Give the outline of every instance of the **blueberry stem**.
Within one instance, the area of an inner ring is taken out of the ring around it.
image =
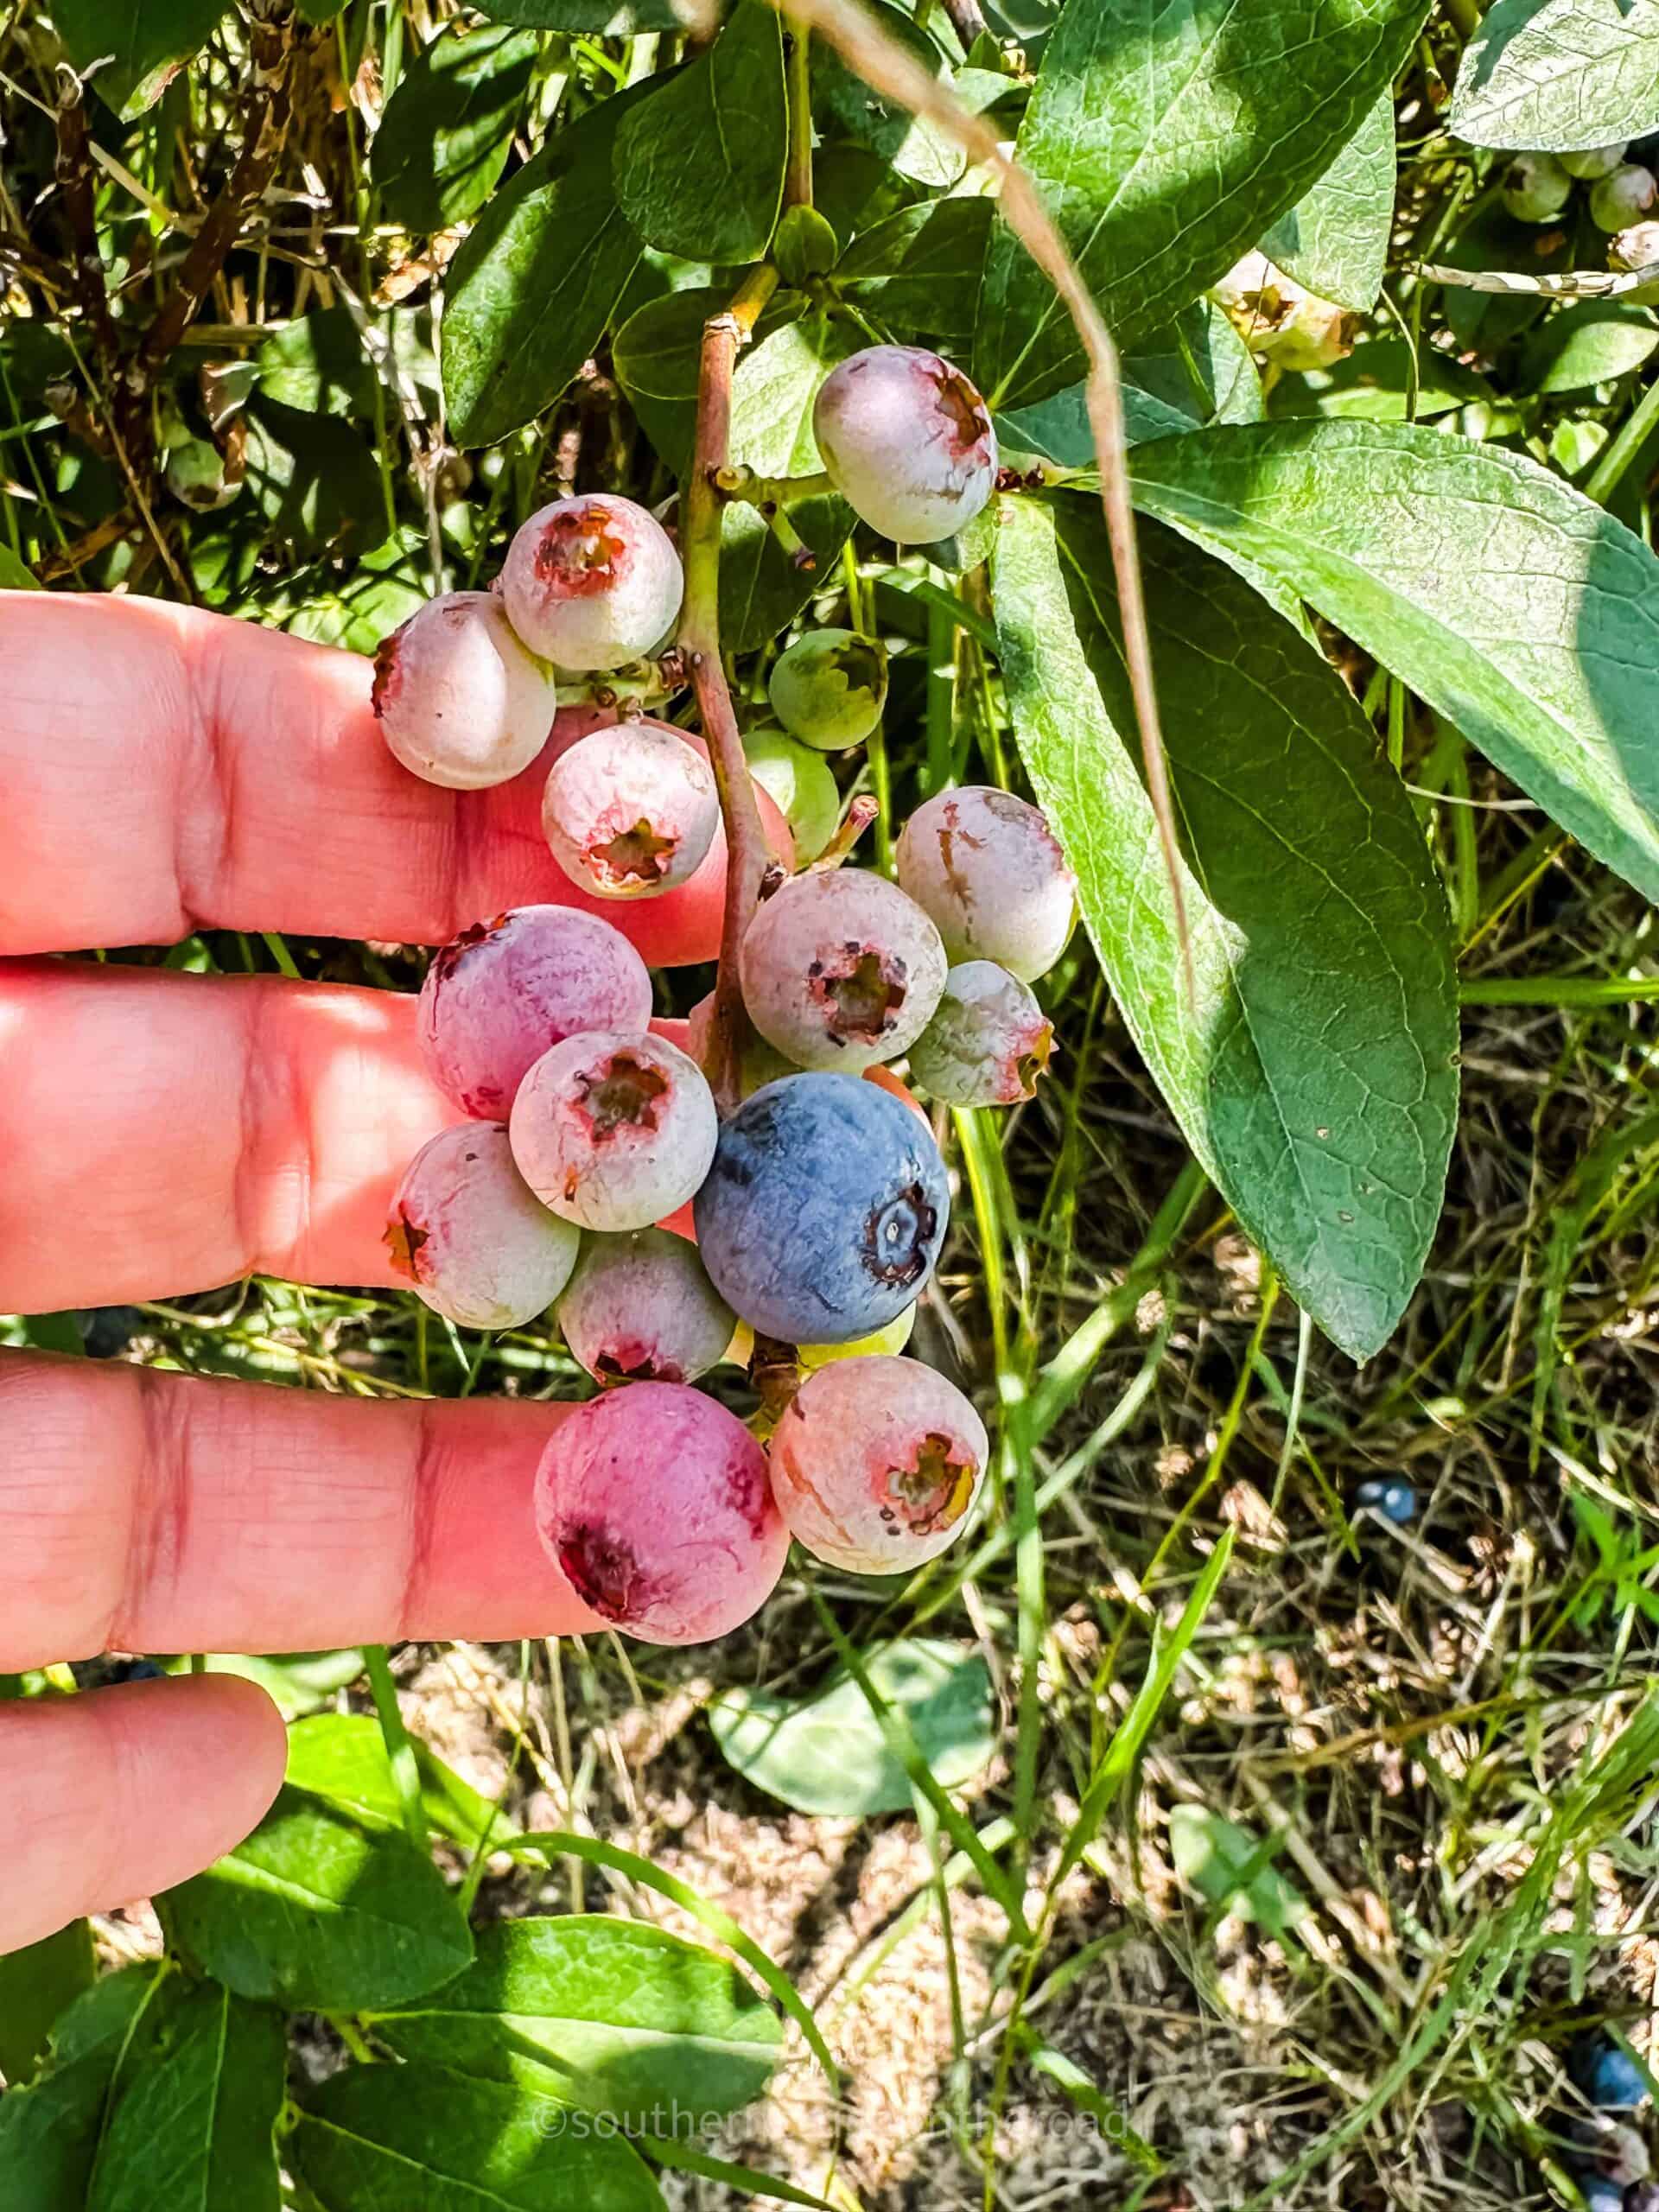
[[[721,1114],[734,1112],[741,1099],[741,1065],[748,1023],[739,984],[737,953],[760,897],[762,880],[771,860],[721,658],[717,612],[723,505],[717,479],[728,464],[732,380],[735,361],[779,281],[776,269],[764,263],[750,271],[728,306],[704,324],[701,349],[694,460],[682,505],[680,550],[685,574],[685,591],[677,641],[690,673],[719,795],[728,846],[721,958],[709,1040],[707,1072]]]

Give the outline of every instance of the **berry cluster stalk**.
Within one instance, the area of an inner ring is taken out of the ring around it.
[[[682,505],[680,550],[686,583],[677,640],[690,674],[717,786],[728,846],[721,950],[706,1071],[721,1115],[734,1111],[741,1100],[741,1065],[747,1024],[739,978],[739,953],[770,859],[722,662],[719,636],[718,588],[723,505],[717,479],[728,465],[732,382],[736,359],[779,281],[776,268],[763,264],[750,272],[728,307],[705,323],[701,347],[694,460]]]

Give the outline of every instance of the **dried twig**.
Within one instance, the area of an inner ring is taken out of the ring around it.
[[[1117,349],[1031,177],[1003,152],[993,128],[974,114],[876,22],[860,0],[789,0],[789,12],[811,26],[872,88],[937,124],[1000,179],[1001,214],[1063,300],[1081,339],[1090,364],[1085,390],[1122,621],[1125,652],[1142,744],[1149,794],[1157,820],[1189,993],[1197,995],[1165,753],[1155,693],[1128,473],[1121,378]]]
[[[57,146],[54,172],[71,238],[74,293],[91,331],[97,354],[107,374],[114,363],[119,341],[110,308],[105,268],[98,241],[91,147],[82,83],[67,67],[61,73],[61,89],[56,117]]]

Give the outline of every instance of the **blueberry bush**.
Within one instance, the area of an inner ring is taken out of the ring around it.
[[[1623,965],[1558,973],[1542,930],[1502,978],[1480,972],[1482,941],[1561,859],[1659,897],[1658,0],[48,0],[0,29],[8,178],[0,202],[0,587],[160,594],[359,654],[383,742],[406,774],[461,793],[533,784],[547,903],[483,915],[447,948],[333,947],[207,932],[154,958],[418,988],[424,1061],[459,1118],[389,1181],[387,1237],[417,1395],[535,1387],[586,1402],[547,1448],[527,1525],[573,1593],[562,1633],[706,1644],[761,1615],[793,1554],[832,1666],[810,1697],[752,1688],[710,1710],[716,1741],[753,1789],[814,1811],[910,1808],[1002,1914],[1011,1998],[1000,2045],[1096,2117],[1106,2094],[1025,2017],[1061,1884],[1104,1834],[1127,1829],[1147,1741],[1233,1565],[1234,1528],[1204,1538],[1122,1707],[1100,1698],[1046,1890],[1033,1881],[1052,1446],[1204,1202],[1230,1217],[1300,1319],[1282,1482],[1315,1332],[1353,1363],[1381,1356],[1419,1297],[1459,1138],[1460,1007],[1640,1005],[1655,981]],[[0,1965],[0,2204],[33,2212],[645,2209],[696,2183],[827,2202],[663,2130],[664,2107],[723,2117],[761,2095],[788,2045],[835,2076],[825,2031],[793,1979],[716,1904],[603,1835],[519,1828],[406,1729],[385,1653],[262,1661],[296,1717],[283,1793],[241,1847],[158,1902],[164,1953],[98,1974],[85,1926]],[[1086,1314],[1044,1341],[1031,1303],[1082,1156],[1105,1023],[1186,1155]],[[1248,1828],[1183,1803],[1168,1847],[1198,1915],[1236,1908],[1288,1942],[1309,1907]],[[990,1842],[950,1793],[992,1755],[991,1684],[973,1647],[912,1632],[1011,1553],[1007,1827]],[[607,1913],[489,1916],[479,1893],[499,1866],[585,1867],[673,1902],[707,1942]],[[1611,1819],[1638,1802],[1656,1724],[1644,1706],[1577,1783]],[[1628,2201],[1642,2168],[1515,2127],[1552,2184]],[[1044,1249],[1022,1237],[1003,1145],[1045,1116]],[[1652,2082],[1623,2044],[1599,2044],[1593,2105],[1640,2105]],[[957,1313],[957,1381],[905,1349],[930,1300]],[[1632,1156],[1614,1134],[1573,1183],[1581,1230]],[[1418,1491],[1386,1469],[1353,1502],[1409,1540]],[[719,959],[693,979],[651,957],[689,913]],[[48,1315],[11,1324],[13,1340],[77,1350],[94,1323]],[[1471,810],[1486,804],[1525,825],[1484,875]],[[1313,2172],[1366,2124],[1359,2106],[1307,2154]],[[1604,1524],[1603,1581],[1638,1573]],[[1138,2193],[1166,2159],[1129,2131]],[[321,2036],[331,2062],[303,2081],[290,2055]],[[943,1291],[952,1236],[978,1257]]]

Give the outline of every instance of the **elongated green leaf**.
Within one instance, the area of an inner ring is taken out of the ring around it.
[[[993,575],[1001,652],[1018,739],[1033,781],[1078,874],[1081,909],[1136,1042],[1198,1158],[1302,1305],[1338,1345],[1363,1359],[1386,1341],[1417,1281],[1440,1209],[1455,1115],[1457,1025],[1448,915],[1408,802],[1344,686],[1317,652],[1226,570],[1156,530],[1145,533],[1149,616],[1177,813],[1185,842],[1197,1005],[1189,1002],[1151,807],[1141,785],[1103,520],[1096,505],[1074,495],[1054,505],[1007,501]]]
[[[787,156],[787,117],[780,16],[763,0],[741,0],[709,51],[688,67],[662,79],[625,119],[615,139],[614,176],[617,201],[639,236],[662,251],[709,263],[748,263],[764,252],[779,214]]]
[[[1264,410],[1261,384],[1251,356],[1223,310],[1204,301],[1184,311],[1173,324],[1122,359],[1126,443],[1134,445],[1207,427],[1215,422],[1259,421]],[[1094,471],[1096,454],[1083,382],[1030,406],[1007,410],[996,418],[999,435],[1011,450],[1032,450],[1066,468]]]
[[[385,111],[372,145],[372,172],[389,213],[416,230],[433,231],[471,219],[486,201],[505,164],[540,46],[534,33],[486,26],[473,32],[440,35],[410,61]]]
[[[429,2059],[461,2071],[505,2080],[517,2078],[509,2059],[530,2060],[543,2071],[546,2094],[648,2127],[653,2108],[673,2103],[702,2113],[733,2113],[760,2094],[776,2063],[782,2033],[776,2016],[728,1961],[658,1929],[606,1915],[509,1920],[481,1930],[474,1965],[435,1995],[375,2018],[378,2037],[404,2057]]]
[[[1148,334],[1208,287],[1322,175],[1392,81],[1426,13],[1423,0],[1180,0],[1154,12],[1133,0],[1071,0],[1047,47],[1017,142],[1115,335],[1126,345]],[[974,367],[994,406],[1028,404],[1081,375],[1084,359],[1065,309],[1007,226],[997,226],[988,253]]]
[[[1575,151],[1642,136],[1659,126],[1659,0],[1496,0],[1463,54],[1448,120],[1453,131],[1473,143],[1504,149]]]
[[[1577,302],[1552,315],[1526,347],[1523,372],[1527,391],[1547,394],[1577,391],[1625,376],[1643,365],[1659,347],[1659,324],[1648,308],[1617,301]]]
[[[397,1826],[404,1814],[379,1723],[369,1715],[325,1713],[306,1719],[289,1729],[286,1779],[292,1787],[332,1801],[386,1827]],[[429,1827],[467,1849],[476,1849],[487,1833],[498,1840],[512,1833],[511,1823],[498,1819],[493,1805],[469,1785],[423,1742],[413,1745],[422,1788],[421,1802]]]
[[[205,42],[228,10],[225,0],[54,0],[50,16],[76,69],[84,73],[97,61],[104,61],[92,80],[102,99],[124,118],[138,115],[160,98],[170,79]]]
[[[629,36],[645,33],[683,29],[683,22],[669,0],[486,0],[477,11],[493,21],[534,29],[595,36]]]
[[[709,1720],[723,1755],[751,1783],[801,1811],[826,1815],[861,1815],[911,1809],[913,1795],[903,1766],[893,1755],[879,1721],[855,1681],[843,1676],[816,1696],[791,1699],[758,1690],[728,1690],[709,1708]],[[891,1644],[866,1656],[870,1681],[887,1700],[903,1712],[938,1783],[949,1789],[981,1771],[994,1753],[997,1738],[995,1696],[984,1658],[975,1649],[918,1638]]]
[[[1376,302],[1385,272],[1395,197],[1395,158],[1392,92],[1384,92],[1368,111],[1357,131],[1306,194],[1262,238],[1262,248],[1275,264],[1320,297],[1366,314]]]
[[[1402,423],[1335,422],[1236,429],[1139,449],[1135,467],[1138,503],[1227,560],[1249,560],[1297,593],[1402,677],[1586,846],[1650,898],[1659,897],[1659,732],[1652,708],[1659,672],[1659,560],[1623,524],[1525,457]]]
[[[310,2101],[290,2142],[299,2172],[325,2212],[664,2212],[661,2195],[639,2156],[614,2130],[600,2133],[596,2116],[528,2091],[417,2063],[405,2066],[351,2067],[327,2082]]]
[[[559,130],[489,203],[450,267],[440,346],[450,431],[464,447],[492,443],[532,418],[555,401],[592,353],[639,261],[639,241],[616,200],[611,177],[617,129],[637,94],[610,98],[577,122]]]
[[[967,158],[957,142],[931,118],[914,116],[908,109],[879,93],[826,44],[815,48],[812,60],[813,105],[823,136],[849,141],[875,156],[899,175],[933,189],[946,189],[963,175]],[[941,79],[950,75],[942,52],[907,11],[884,0],[874,0],[873,12],[879,24],[930,75]]]
[[[39,590],[41,587],[39,580],[10,546],[0,544],[0,589]]]
[[[246,1999],[276,2001],[290,2008],[345,2011],[394,2004],[443,1985],[472,1961],[474,1945],[465,1919],[435,1867],[397,1830],[354,1816],[345,1808],[285,1785],[258,1829],[207,1872],[167,1894],[160,1903],[170,1936],[207,1973]]]
[[[8,2212],[83,2212],[113,2080],[128,2051],[135,2057],[142,2038],[158,2029],[182,1993],[180,1978],[148,1966],[130,1968],[93,1985],[60,2018],[52,2034],[51,2063],[37,2081],[0,2096],[0,2199]]]
[[[282,2018],[273,2011],[245,2003],[220,1986],[199,1986],[184,1998],[165,2033],[125,2079],[106,2128],[87,2199],[87,2212],[276,2212],[281,2191],[273,2132],[283,2101],[286,2050]]]
[[[991,201],[980,196],[924,200],[898,213],[859,235],[836,266],[834,281],[842,296],[900,339],[918,339],[935,347],[967,349],[971,344],[978,292],[993,214]]]
[[[92,1986],[95,1969],[90,1925],[78,1919],[40,1942],[0,1957],[0,2079],[14,2089],[31,2078],[46,2048],[52,2026],[73,1999]]]

